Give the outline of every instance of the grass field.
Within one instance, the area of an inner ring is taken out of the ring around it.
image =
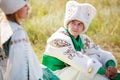
[[[66,4],[67,0],[34,0],[33,2],[32,0],[30,7],[31,5],[31,11],[30,18],[26,21],[24,25],[27,27],[25,27],[30,37],[30,39],[34,48],[34,49],[38,56],[41,61],[42,55],[43,53],[46,45],[46,41],[50,35],[56,31],[59,27],[63,26],[63,22],[65,9],[65,2]],[[113,53],[113,55],[117,58],[118,64],[118,68],[120,69],[120,32],[120,1],[118,0],[76,0],[78,1],[82,3],[82,2],[86,2],[90,3],[96,7],[97,11],[97,13],[90,26],[86,34],[90,36],[95,43],[99,45],[104,49]]]
[[[24,24],[25,28],[26,29],[28,33],[33,47],[40,61],[42,59],[42,55],[44,51],[46,45],[46,41],[50,35],[56,31],[59,27],[63,26],[63,22],[65,9],[65,3],[69,0],[31,0],[31,5],[30,3],[31,8],[31,12],[30,17]],[[90,36],[95,43],[99,45],[104,49],[113,53],[113,55],[117,58],[118,64],[118,69],[120,70],[120,33],[120,0],[76,0],[78,1],[82,3],[82,2],[86,2],[90,3],[96,7],[97,11],[97,13],[95,17],[90,25],[90,26],[86,34]]]

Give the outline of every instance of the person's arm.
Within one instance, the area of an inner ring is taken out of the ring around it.
[[[105,75],[109,78],[115,78],[117,75],[117,69],[111,66],[110,66],[106,69],[103,67],[100,68],[97,73],[101,75]]]
[[[100,61],[102,63],[102,67],[100,68],[99,69],[97,73],[101,75],[105,75],[109,78],[115,77],[117,73],[117,69],[115,68],[116,66],[116,60],[114,56],[109,52],[103,50],[98,46],[95,45],[88,36],[84,35],[86,36],[83,36],[83,40],[85,44],[85,54],[91,55],[91,57],[93,57]]]
[[[85,49],[83,50],[85,50],[85,54],[92,55],[90,54],[95,54],[94,57],[95,55],[96,59],[100,61],[104,67],[106,67],[106,63],[110,61],[111,59],[114,63],[113,64],[115,63],[115,67],[117,63],[116,64],[116,60],[115,57],[111,54],[113,53],[111,53],[100,48],[100,47],[93,43],[93,42],[88,36],[84,35],[83,36],[83,40],[85,45]]]
[[[106,64],[107,69],[109,66],[115,67],[116,66],[114,61],[113,60],[109,60]],[[106,68],[102,67],[98,70],[98,72],[96,73],[103,75],[105,75],[106,71]]]
[[[85,55],[84,55],[80,52],[76,52],[72,45],[73,44],[68,43],[66,40],[62,39],[57,38],[59,39],[54,39],[48,40],[47,44],[48,44],[46,48],[46,53],[50,53],[50,55],[55,57],[68,64],[79,71],[86,73],[87,76],[88,74],[88,77],[92,77],[97,73],[98,69],[102,66],[101,63],[100,63],[95,59],[94,58],[92,59]],[[59,35],[58,37],[60,37]]]

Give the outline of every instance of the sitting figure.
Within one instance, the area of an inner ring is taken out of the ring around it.
[[[28,5],[29,4],[29,0],[1,0],[0,7],[2,10],[6,18],[5,19],[1,18],[0,19],[0,41],[1,39],[0,48],[0,80],[59,80],[59,78],[55,75],[54,74],[51,70],[44,66],[40,64],[38,59],[32,47],[28,36],[27,33],[22,25],[24,20],[26,20],[29,16],[29,11],[30,9]]]
[[[42,64],[43,64],[48,67],[52,70],[59,76],[61,80],[120,80],[120,75],[117,70],[116,67],[117,65],[116,60],[113,55],[109,52],[102,49],[98,46],[95,45],[87,35],[86,35],[82,33],[86,32],[90,24],[96,13],[96,11],[95,7],[90,4],[86,3],[81,4],[75,1],[68,1],[66,5],[66,10],[64,22],[64,27],[62,27],[59,29],[48,39],[47,44],[43,57]]]

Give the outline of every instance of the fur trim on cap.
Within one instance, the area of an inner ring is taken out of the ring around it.
[[[95,7],[90,4],[86,3],[81,4],[75,1],[68,1],[66,5],[66,11],[64,21],[64,26],[67,27],[68,23],[73,20],[77,20],[83,22],[84,26],[84,28],[83,32],[87,31],[88,28],[90,23],[91,23],[92,20],[96,13],[96,11]]]
[[[12,14],[19,10],[20,9],[30,1],[28,0],[1,0],[0,7],[3,11],[5,14]]]

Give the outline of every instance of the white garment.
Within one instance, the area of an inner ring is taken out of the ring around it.
[[[13,33],[10,26],[8,21],[6,19],[3,13],[2,12],[0,16],[3,16],[1,17],[0,18],[0,46],[1,48],[3,44],[10,38]]]
[[[7,56],[6,56],[4,51],[3,48],[3,44],[10,38],[13,33],[9,25],[9,23],[6,19],[4,15],[4,13],[0,13],[0,80],[5,80],[3,78],[6,70],[7,60]]]
[[[102,76],[98,74],[97,73],[97,72],[101,66],[104,66],[107,61],[110,60],[114,60],[115,62],[115,58],[111,55],[112,54],[105,51],[94,45],[91,41],[87,36],[81,34],[80,36],[81,36],[84,46],[85,44],[85,49],[83,49],[80,51],[76,51],[74,48],[74,46],[71,39],[70,38],[68,34],[65,30],[64,28],[61,28],[53,34],[48,40],[47,42],[47,46],[45,52],[45,54],[51,56],[55,57],[60,60],[68,64],[69,65],[71,66],[69,67],[67,67],[61,70],[55,71],[55,72],[61,79],[62,80],[110,80],[105,77],[106,76]],[[91,50],[91,53],[88,52]]]
[[[5,54],[3,49],[1,47],[0,52],[0,80],[1,80],[5,80],[3,79],[4,77],[4,76],[6,69],[7,62],[7,58]]]
[[[65,69],[55,71],[55,73],[59,78],[60,76],[60,80],[110,80],[104,76],[102,76],[98,74],[95,75],[93,79],[87,76],[83,73],[82,73],[79,71],[78,71],[72,67],[68,67],[64,68]]]
[[[3,80],[3,73],[4,75],[2,67],[0,65],[0,79]]]
[[[28,67],[29,69],[29,80],[37,80],[41,78],[42,78],[43,74],[42,70],[40,66],[40,64],[33,50],[29,41],[29,39],[27,35],[22,26],[19,25],[13,22],[10,22],[10,25],[12,29],[13,33],[13,36],[12,34],[9,50],[9,56],[8,60],[6,73],[5,76],[5,80],[27,80],[28,77],[27,73],[28,75]]]

